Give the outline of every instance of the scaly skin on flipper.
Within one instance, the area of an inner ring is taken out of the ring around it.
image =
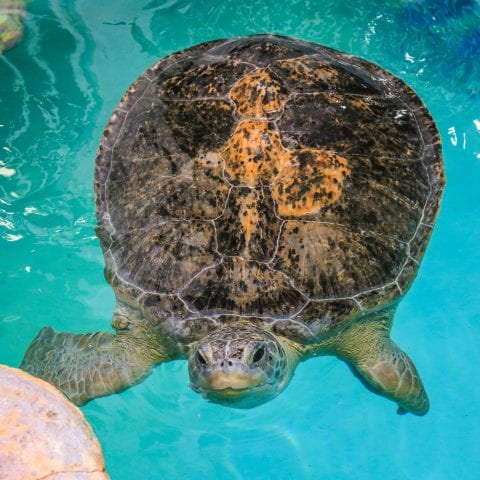
[[[408,412],[418,415],[425,415],[429,409],[429,400],[420,377],[411,359],[390,339],[390,334],[393,312],[383,313],[370,320],[355,323],[339,334],[334,343],[334,352],[351,366],[361,379],[371,390],[396,402],[399,406],[398,413],[402,414]]]
[[[82,405],[92,399],[121,391],[141,381],[148,376],[155,365],[168,359],[168,355],[161,345],[147,342],[148,336],[139,332],[124,331],[116,335],[100,332],[85,334],[74,334],[54,331],[50,326],[42,329],[30,345],[20,366],[24,370],[53,384],[67,396],[75,405]]]

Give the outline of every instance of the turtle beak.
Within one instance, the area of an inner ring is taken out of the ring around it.
[[[211,390],[218,391],[229,389],[238,391],[253,388],[261,384],[263,379],[261,374],[247,374],[240,368],[230,368],[226,370],[217,371],[205,379],[208,385],[207,388]]]
[[[246,371],[245,365],[241,363],[236,364],[231,362],[224,361],[215,368],[211,368],[210,371],[204,373],[199,380],[197,385],[201,390],[219,392],[236,392],[246,391],[261,385],[265,380],[263,372],[254,370]]]
[[[271,386],[265,382],[266,379],[262,371],[245,371],[245,366],[241,364],[233,365],[220,365],[216,368],[212,369],[211,373],[207,373],[198,378],[196,382],[191,384],[193,390],[199,393],[209,401],[226,405],[238,408],[250,408],[266,401],[271,397],[266,393],[271,390]]]

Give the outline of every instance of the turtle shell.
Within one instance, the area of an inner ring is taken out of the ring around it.
[[[140,76],[126,92],[107,125],[98,153],[95,172],[98,232],[105,255],[107,276],[121,301],[141,307],[146,318],[187,342],[222,324],[244,318],[269,325],[272,330],[304,342],[314,341],[339,324],[395,303],[411,285],[432,230],[444,183],[440,138],[433,120],[418,96],[402,81],[371,63],[313,43],[271,35],[259,35],[205,43],[165,57]]]

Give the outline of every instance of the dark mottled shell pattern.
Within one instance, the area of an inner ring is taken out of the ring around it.
[[[183,342],[189,342],[228,322],[237,322],[243,318],[269,325],[270,330],[304,342],[315,341],[338,324],[395,303],[411,285],[435,222],[444,181],[440,139],[433,120],[416,94],[404,83],[376,65],[315,44],[273,35],[261,35],[204,43],[162,59],[137,79],[117,106],[104,133],[95,167],[98,232],[105,255],[107,276],[120,300],[140,307],[148,320],[156,323]]]

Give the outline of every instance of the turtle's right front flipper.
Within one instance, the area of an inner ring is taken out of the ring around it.
[[[337,339],[336,354],[348,363],[353,370],[368,387],[376,393],[396,402],[399,406],[398,413],[402,414],[408,412],[417,415],[425,415],[429,408],[429,400],[419,374],[412,360],[390,339],[390,332],[393,316],[393,310],[384,314],[380,313],[362,322],[354,323],[343,331]]]
[[[82,405],[91,399],[121,391],[143,380],[150,372],[153,366],[163,360],[159,351],[158,357],[150,351],[143,349],[137,343],[134,337],[127,332],[115,335],[107,333],[76,334],[55,332],[50,326],[42,329],[30,345],[21,363],[20,368],[54,385],[59,389],[75,404]]]

